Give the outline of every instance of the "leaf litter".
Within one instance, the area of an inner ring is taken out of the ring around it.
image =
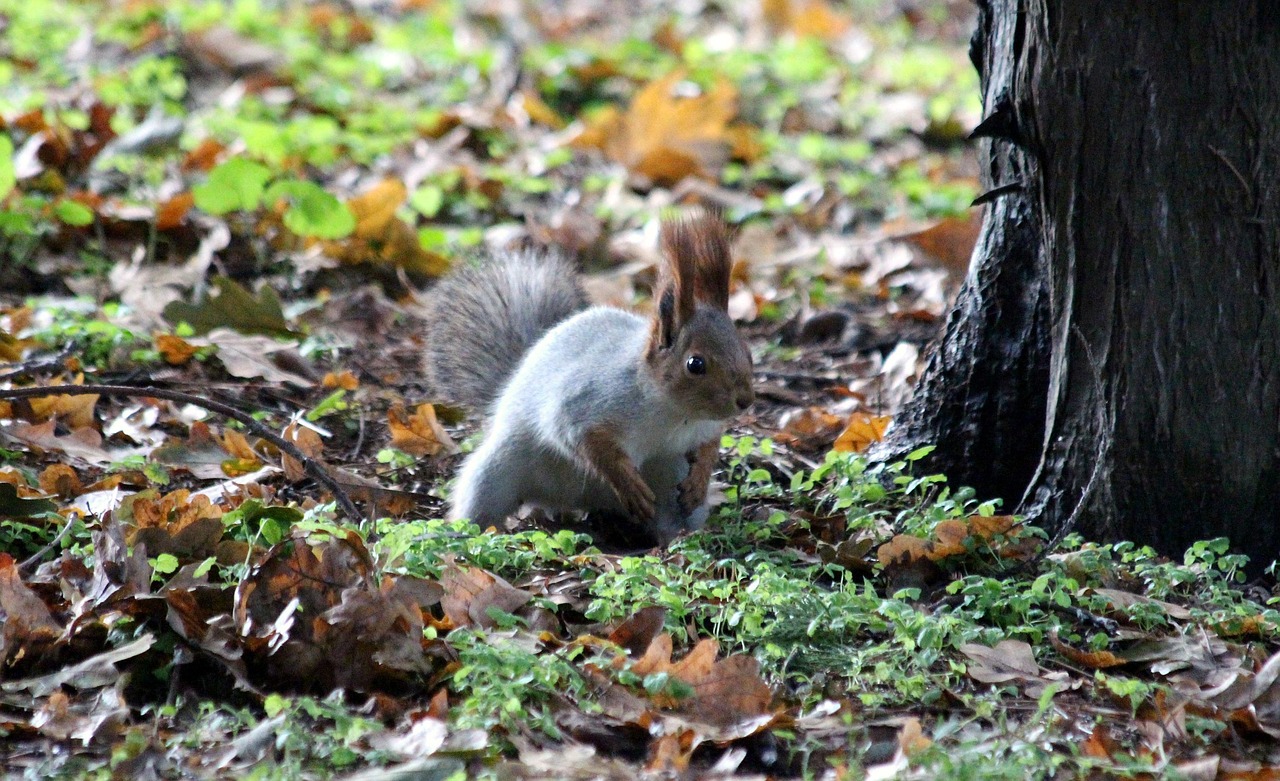
[[[0,390],[105,381],[140,386],[133,396],[57,394],[0,401],[0,721],[6,773],[39,778],[98,774],[238,778],[267,766],[280,776],[487,773],[508,777],[941,777],[949,772],[1182,774],[1198,778],[1267,778],[1280,766],[1277,619],[1266,594],[1237,589],[1238,564],[1216,541],[1177,564],[1131,548],[1069,544],[1048,552],[1036,530],[905,465],[872,466],[854,456],[881,438],[917,374],[978,237],[976,161],[962,137],[977,121],[976,82],[963,51],[973,12],[963,2],[694,4],[677,16],[664,3],[406,3],[282,5],[140,4],[65,10],[40,1],[9,10],[16,87],[0,95],[0,233]],[[642,307],[652,281],[660,210],[695,201],[720,208],[738,225],[730,307],[754,346],[760,402],[731,432],[719,476],[725,509],[708,532],[646,554],[606,521],[525,517],[498,531],[430,520],[476,423],[428,398],[417,369],[426,328],[414,299],[436,275],[487,247],[558,247],[583,264],[595,300]],[[297,450],[193,405],[146,395],[148,384],[234,404]],[[325,468],[369,515],[343,518],[305,460]]]

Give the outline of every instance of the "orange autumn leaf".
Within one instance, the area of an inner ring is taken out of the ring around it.
[[[359,387],[359,380],[350,370],[344,370],[338,373],[330,372],[325,375],[321,383],[322,387],[331,388],[338,388],[349,391],[354,390]]]
[[[926,229],[898,237],[903,241],[917,248],[937,260],[952,273],[962,277],[967,272],[971,256],[978,239],[982,224],[982,210],[976,209],[966,216],[945,218]]]
[[[414,456],[431,456],[443,452],[457,452],[457,447],[438,421],[433,405],[429,404],[421,404],[410,414],[401,406],[392,407],[388,412],[388,424],[392,435],[391,446]]]
[[[170,334],[154,334],[153,341],[157,350],[166,363],[176,366],[184,365],[189,362],[196,352],[198,348],[180,337]]]
[[[56,495],[64,499],[74,498],[84,492],[84,487],[76,471],[71,467],[65,464],[54,464],[41,471],[38,480],[41,490],[48,494]]]
[[[323,453],[323,442],[319,434],[312,429],[292,422],[282,433],[283,438],[293,444],[306,456],[313,459],[319,459]],[[295,482],[302,480],[306,475],[305,467],[299,460],[282,451],[281,456],[282,465],[286,478]]]
[[[194,197],[190,191],[180,193],[167,200],[158,206],[156,210],[156,229],[163,231],[178,228],[194,204]]]
[[[932,550],[932,543],[922,538],[904,534],[897,535],[877,549],[877,557],[880,563],[884,565],[899,562],[905,562],[928,558]]]
[[[565,120],[550,106],[531,90],[525,90],[520,97],[520,106],[531,122],[543,125],[558,130],[565,126]]]
[[[872,444],[882,439],[892,418],[888,416],[874,416],[864,412],[856,412],[851,415],[845,429],[837,438],[833,446],[835,451],[860,453],[866,450]]]
[[[573,142],[575,146],[599,148],[610,158],[625,165],[633,172],[662,185],[673,184],[687,176],[714,173],[728,158],[735,145],[732,122],[737,113],[737,90],[724,78],[700,94],[690,96],[684,70],[676,70],[642,87],[624,112],[612,107],[597,114],[587,122],[587,127]]]
[[[852,24],[850,19],[834,10],[825,0],[762,0],[763,17],[770,31],[775,35],[789,32],[802,37],[813,37],[825,40],[835,40],[849,30]]]
[[[55,419],[61,420],[70,430],[89,428],[94,424],[94,408],[99,398],[98,394],[74,395],[59,394],[50,396],[38,397],[29,400],[34,422]],[[76,385],[82,382],[83,378],[78,378]]]
[[[183,171],[209,171],[215,166],[219,157],[226,148],[220,142],[212,138],[206,138],[186,155],[181,166]]]

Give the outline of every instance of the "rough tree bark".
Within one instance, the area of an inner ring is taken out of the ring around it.
[[[986,118],[979,129],[985,185],[994,191],[968,278],[912,403],[899,417],[886,450],[937,443],[934,462],[952,480],[1004,498],[1054,531],[1070,523],[1093,539],[1128,538],[1177,554],[1193,540],[1225,535],[1259,564],[1276,559],[1280,538],[1280,4],[1272,0],[982,0],[971,56],[981,75]]]

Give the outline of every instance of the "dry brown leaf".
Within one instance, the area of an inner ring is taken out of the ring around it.
[[[49,396],[30,398],[29,402],[32,413],[32,423],[53,419],[61,421],[72,431],[90,428],[95,424],[94,408],[99,398],[98,394],[73,395],[60,394]],[[82,384],[84,377],[77,377],[75,384]]]
[[[103,448],[101,435],[92,428],[75,429],[65,436],[58,436],[55,432],[56,423],[52,420],[37,424],[15,424],[0,432],[0,436],[4,436],[45,451],[61,452],[72,458],[89,464],[103,465],[120,460],[132,454],[144,453],[146,449],[135,449],[125,448],[109,451]]]
[[[420,405],[409,415],[402,405],[393,406],[388,412],[388,424],[391,435],[391,446],[414,456],[433,456],[442,452],[449,453],[456,453],[458,448],[437,420],[433,404],[425,403]]]
[[[547,104],[532,90],[524,90],[520,96],[520,105],[530,121],[550,127],[557,130],[564,128],[565,120],[552,108]]]
[[[1169,617],[1179,620],[1189,620],[1193,617],[1191,611],[1182,606],[1123,590],[1106,588],[1093,588],[1093,593],[1103,597],[1109,602],[1112,609],[1121,612],[1126,612],[1135,605],[1154,605],[1160,607]]]
[[[934,541],[929,554],[929,558],[935,561],[951,556],[961,555],[967,551],[966,541],[969,537],[969,528],[967,523],[959,520],[952,519],[939,522],[933,531]]]
[[[681,773],[688,770],[696,740],[694,730],[680,730],[679,732],[663,735],[654,742],[650,750],[650,757],[644,769],[650,773],[666,774]]]
[[[43,470],[39,476],[39,483],[41,490],[48,494],[56,495],[65,500],[73,498],[81,494],[84,488],[78,475],[72,467],[64,464],[54,464]]]
[[[184,158],[182,165],[183,171],[209,171],[216,165],[220,156],[225,148],[220,142],[212,138],[205,138],[193,149]]]
[[[671,665],[669,671],[672,676],[688,684],[695,685],[704,680],[710,673],[714,665],[719,649],[718,642],[710,638],[704,638],[698,642],[692,650],[680,661]]]
[[[655,605],[640,610],[610,633],[609,640],[626,650],[633,659],[637,659],[649,649],[664,625],[666,610]]]
[[[845,15],[836,11],[824,0],[762,0],[762,12],[767,27],[775,36],[788,32],[801,36],[807,36],[829,41],[840,39],[852,26],[852,20]]]
[[[630,669],[638,675],[647,675],[659,672],[665,672],[670,669],[673,646],[672,640],[669,634],[661,633],[649,644],[642,657],[632,664]]]
[[[231,458],[231,454],[223,446],[221,441],[204,421],[197,421],[191,425],[187,441],[173,440],[153,451],[151,457],[155,462],[188,470],[195,476],[202,479],[221,479],[227,476],[223,469],[223,464]]]
[[[319,434],[311,428],[292,422],[282,433],[284,439],[297,446],[302,453],[310,458],[319,459],[323,453],[323,441]],[[293,482],[300,481],[306,477],[306,470],[302,463],[288,454],[281,452],[282,465],[286,478]]]
[[[862,453],[872,444],[882,439],[892,419],[890,416],[875,416],[865,412],[855,412],[850,417],[843,432],[838,436],[833,446],[835,451]]]
[[[20,645],[29,641],[33,635],[41,635],[50,638],[58,636],[62,628],[53,617],[43,600],[23,582],[16,561],[9,553],[0,552],[0,609],[4,610],[3,635],[4,639],[3,650],[10,655],[17,653],[21,650]]]
[[[932,745],[932,741],[925,735],[919,719],[914,717],[908,717],[902,727],[899,737],[899,744],[904,754],[909,757],[924,751]]]
[[[1005,515],[1003,516],[972,516],[968,518],[969,532],[976,537],[989,541],[998,536],[1008,536],[1017,524],[1017,519],[1013,516]]]
[[[891,563],[909,561],[917,559],[929,559],[932,551],[932,542],[915,536],[902,534],[896,535],[877,549],[877,558],[882,565],[887,565]]]
[[[1022,641],[1005,640],[992,647],[971,643],[962,644],[958,649],[971,660],[967,668],[969,676],[981,682],[997,684],[1011,681],[1036,680],[1040,678],[1040,667],[1036,662],[1030,645]]]
[[[791,447],[803,450],[817,450],[827,448],[835,439],[845,425],[845,420],[841,416],[830,413],[820,407],[808,407],[787,412],[781,420],[782,428],[775,436],[777,440]]]
[[[752,656],[735,654],[713,664],[693,683],[694,694],[680,709],[692,717],[715,726],[724,727],[745,722],[770,713],[769,707],[773,697],[772,689],[760,678],[758,663]],[[694,650],[700,648],[710,642],[714,652],[714,641],[704,640]]]
[[[488,609],[493,608],[510,614],[524,605],[532,598],[532,594],[513,587],[506,581],[479,568],[462,568],[450,562],[441,573],[440,584],[444,591],[440,604],[446,615],[456,626],[476,625],[485,628],[492,628],[496,624]]]
[[[156,208],[155,225],[157,230],[165,231],[174,229],[180,226],[188,213],[194,205],[194,197],[191,192],[182,192],[163,202]]]
[[[897,237],[937,260],[954,276],[962,277],[967,273],[970,259],[982,226],[982,210],[976,209],[964,216],[945,218],[927,229]]]

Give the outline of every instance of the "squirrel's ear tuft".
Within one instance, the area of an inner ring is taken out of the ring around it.
[[[660,289],[657,298],[656,315],[650,340],[650,353],[658,349],[669,349],[674,342],[675,334],[678,327],[675,318],[675,290],[669,285]]]
[[[691,216],[666,220],[662,224],[661,242],[664,253],[677,281],[676,286],[680,298],[688,298],[688,310],[690,315],[698,300],[723,311],[727,310],[732,265],[730,232],[719,209],[704,208]],[[681,301],[681,311],[685,309],[685,302]]]

